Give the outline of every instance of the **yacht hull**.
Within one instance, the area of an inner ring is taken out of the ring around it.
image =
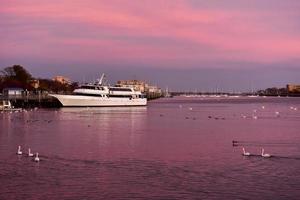
[[[132,98],[128,98],[108,97],[86,96],[82,95],[65,95],[53,94],[49,94],[49,96],[55,97],[61,103],[63,107],[100,107],[121,106],[146,106],[147,104],[147,99],[145,98],[135,98],[137,99]]]

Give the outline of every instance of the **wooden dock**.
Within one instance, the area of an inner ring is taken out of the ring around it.
[[[61,106],[60,102],[56,99],[50,96],[47,95],[49,94],[26,94],[28,95],[23,94],[21,95],[16,95],[4,96],[0,96],[0,100],[9,100],[14,108],[26,108],[43,107],[48,108],[61,107]]]

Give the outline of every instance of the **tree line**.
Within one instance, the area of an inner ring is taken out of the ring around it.
[[[37,90],[41,91],[62,92],[70,92],[74,90],[78,85],[77,83],[67,84],[63,84],[59,82],[51,80],[52,79],[34,78],[23,66],[19,65],[15,65],[7,67],[0,71],[0,92],[4,90],[2,89],[9,88],[21,88],[28,91],[37,91]],[[36,89],[34,86],[33,82],[38,82],[38,86]]]

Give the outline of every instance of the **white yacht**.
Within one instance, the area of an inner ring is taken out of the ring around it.
[[[147,106],[147,99],[140,91],[136,91],[132,88],[126,87],[116,87],[118,86],[112,87],[104,84],[104,80],[105,76],[103,73],[100,80],[94,84],[89,84],[83,85],[73,91],[73,94],[69,95],[53,94],[48,94],[56,98],[57,98],[60,103],[65,107],[69,106],[70,107],[99,107],[104,106],[102,107],[109,106]]]

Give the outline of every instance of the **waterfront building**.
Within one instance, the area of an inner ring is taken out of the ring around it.
[[[162,97],[163,93],[161,89],[159,87],[155,86],[153,86],[149,85],[147,89],[147,93],[146,91],[147,96],[149,99],[153,99],[157,98]]]
[[[62,84],[65,84],[70,85],[71,83],[70,79],[66,77],[62,76],[56,76],[51,80],[58,82]]]
[[[287,92],[290,94],[300,94],[300,85],[292,84],[288,84],[287,87]]]
[[[146,90],[148,86],[149,85],[144,82],[145,81],[136,80],[121,80],[117,82],[116,86],[125,87],[133,88],[135,91],[139,91],[143,93],[147,91]]]
[[[24,90],[21,88],[4,88],[2,92],[3,94],[3,96],[21,96],[23,94]]]
[[[162,94],[162,91],[159,87],[155,86],[149,85],[147,89],[148,92],[151,93],[157,93]]]
[[[121,80],[117,82],[116,86],[123,87],[127,87],[132,88],[136,91],[141,91],[139,92],[145,93],[148,98],[157,98],[162,96],[162,92],[161,88],[149,84],[144,81],[136,80]]]

